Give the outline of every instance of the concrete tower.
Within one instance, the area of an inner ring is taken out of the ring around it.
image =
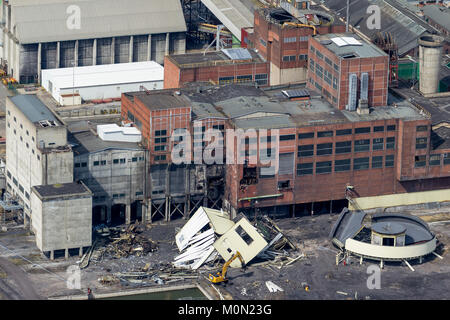
[[[434,35],[426,35],[428,36],[423,36],[418,40],[419,44],[420,73],[420,92],[423,94],[432,94],[438,92],[439,84],[439,71],[441,66],[443,39],[442,37]]]

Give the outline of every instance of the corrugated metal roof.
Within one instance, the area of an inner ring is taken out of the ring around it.
[[[245,5],[239,0],[201,0],[204,5],[225,25],[225,27],[233,33],[233,35],[241,41],[241,28],[252,27],[254,19],[253,12]]]
[[[70,68],[48,69],[42,71],[42,80],[51,80],[55,87],[62,89],[76,87],[74,88],[89,87],[103,85],[121,84],[132,83],[141,83],[164,80],[164,67],[153,61],[146,61],[144,62],[124,63]]]
[[[450,10],[449,8],[445,8],[433,5],[428,5],[423,8],[423,10],[424,14],[429,17],[435,22],[443,27],[447,30],[450,31]]]
[[[373,39],[380,30],[374,29],[369,29],[366,22],[370,14],[367,13],[367,8],[371,5],[378,5],[381,10],[381,28],[383,32],[390,32],[393,36],[399,48],[399,55],[405,54],[413,48],[418,46],[417,39],[428,31],[432,31],[434,29],[419,18],[410,13],[405,9],[399,10],[394,2],[386,0],[352,0],[350,7],[350,24],[369,37]],[[345,4],[343,7],[342,0],[323,0],[325,6],[339,13],[340,17],[345,18],[346,10]]]
[[[58,0],[32,1],[21,0],[12,2],[12,20],[15,24],[17,38],[22,44],[31,43],[61,41],[119,36],[173,32],[186,32],[186,26],[180,2],[179,0],[94,0]],[[79,29],[68,29],[67,20],[73,14],[67,9],[71,5],[80,6],[81,24]]]

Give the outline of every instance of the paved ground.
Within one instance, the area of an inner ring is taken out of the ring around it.
[[[279,226],[299,248],[298,254],[304,253],[307,257],[281,269],[276,265],[270,264],[255,266],[250,265],[244,272],[238,269],[230,269],[228,276],[230,280],[227,285],[217,287],[224,293],[229,292],[234,299],[354,299],[356,294],[357,299],[450,299],[450,260],[447,251],[450,241],[450,226],[448,222],[434,222],[430,225],[441,244],[438,252],[444,256],[443,261],[431,255],[423,264],[411,263],[415,269],[414,273],[406,266],[396,263],[387,264],[381,272],[381,289],[367,289],[367,267],[374,263],[366,260],[361,266],[358,259],[351,259],[349,264],[336,266],[335,261],[336,248],[331,245],[327,237],[337,215],[321,215],[319,216],[277,220]],[[67,288],[66,280],[68,277],[67,268],[72,265],[76,265],[79,258],[75,255],[66,260],[60,257],[53,262],[39,252],[34,243],[34,236],[28,234],[19,227],[0,234],[0,245],[10,248],[14,253],[0,247],[0,256],[3,262],[6,258],[10,263],[8,268],[0,267],[6,275],[7,285],[19,277],[19,271],[13,271],[13,265],[26,271],[26,277],[22,275],[23,281],[16,284],[16,288],[12,290],[5,286],[0,285],[0,293],[3,299],[27,298],[33,295],[33,291],[24,290],[24,287],[32,286],[36,294],[44,298],[68,295],[84,294],[89,286],[95,293],[134,289],[140,286],[119,284],[112,286],[100,284],[97,280],[100,276],[107,275],[117,272],[140,270],[146,263],[150,263],[151,269],[157,271],[172,261],[178,252],[174,243],[174,234],[184,224],[185,220],[177,220],[170,223],[155,224],[144,234],[159,242],[159,250],[144,257],[133,257],[92,262],[87,269],[81,270],[81,290]],[[284,292],[270,293],[265,284],[269,279],[282,288]],[[199,275],[199,279],[203,279],[212,270],[202,270]],[[307,293],[303,288],[303,283],[307,283],[311,289]],[[0,283],[6,283],[4,277]],[[185,283],[193,281],[187,279]],[[154,283],[149,285],[158,286]]]

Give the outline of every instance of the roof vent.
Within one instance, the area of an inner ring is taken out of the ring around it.
[[[320,44],[324,45],[328,45],[332,44],[332,41],[330,40],[322,40],[321,39]]]

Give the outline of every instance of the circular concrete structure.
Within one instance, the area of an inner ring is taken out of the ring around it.
[[[382,235],[388,235],[392,236],[402,234],[406,231],[406,227],[398,223],[392,222],[379,222],[372,225],[372,231]]]
[[[439,71],[441,66],[442,50],[444,38],[436,35],[427,35],[420,37],[418,41],[419,45],[420,76],[419,83],[419,89],[422,94],[430,94],[437,93],[439,88]]]

